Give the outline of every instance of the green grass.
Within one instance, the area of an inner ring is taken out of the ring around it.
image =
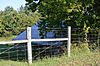
[[[17,36],[12,36],[10,37],[0,37],[0,41],[10,41]]]
[[[29,65],[32,66],[100,66],[100,52],[96,52],[94,53],[79,53],[75,55],[76,54],[72,54],[71,57],[64,56],[60,57],[54,57],[46,59],[41,60],[33,61],[32,65]],[[27,62],[11,61],[6,61],[8,60],[4,61],[6,60],[0,60],[0,66],[29,66],[28,64]]]
[[[1,60],[0,58],[0,66],[100,66],[100,51],[90,52],[90,51],[87,45],[89,44],[84,44],[79,46],[73,45],[72,48],[72,52],[71,57],[67,57],[67,55],[63,54],[63,56],[59,57],[54,57],[46,59],[39,60],[35,61],[33,61],[32,65],[30,65],[26,62],[15,61],[7,60]],[[16,36],[12,36],[14,37],[4,38],[0,38],[0,41],[6,41],[10,40]],[[1,47],[3,48],[4,47],[4,48],[8,46],[3,46],[4,45],[0,46]]]

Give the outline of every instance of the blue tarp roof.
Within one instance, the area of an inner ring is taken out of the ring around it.
[[[40,38],[38,28],[36,25],[33,25],[31,30],[32,32],[32,37],[30,38],[35,39],[39,39]],[[27,38],[27,33],[26,35],[27,31],[26,30],[23,32],[15,38],[13,39],[16,40],[26,40]]]
[[[39,33],[39,29],[38,31],[39,27],[37,25],[33,25],[31,28],[33,29],[31,29],[32,33],[32,37],[30,38],[35,39],[40,39],[41,38]],[[27,39],[27,35],[26,32],[27,34],[26,30],[23,32],[15,38],[12,40],[26,40]],[[55,45],[59,44],[59,45],[63,43],[59,42],[33,42],[34,44],[38,44],[42,45],[49,44],[47,45],[55,44]],[[51,30],[51,32],[47,32],[46,37],[47,38],[55,38],[54,34],[55,35]]]
[[[39,32],[39,30],[37,29],[39,29],[37,25],[33,25],[31,28],[32,33],[32,37],[30,38],[35,39],[40,39],[41,38]],[[23,32],[15,38],[12,40],[26,40],[27,38],[26,32],[27,34],[26,30]],[[54,33],[52,32],[47,32],[46,37],[47,38],[55,38],[54,35]]]

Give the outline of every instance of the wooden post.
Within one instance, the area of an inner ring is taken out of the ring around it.
[[[71,28],[72,27],[68,26],[68,42],[67,47],[68,51],[67,49],[68,53],[68,57],[70,57],[71,49]]]
[[[31,64],[32,64],[32,52],[31,39],[31,27],[28,27],[27,30],[27,37],[28,43],[27,41],[27,46],[28,58],[28,63]]]

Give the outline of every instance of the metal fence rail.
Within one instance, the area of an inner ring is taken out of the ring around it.
[[[0,55],[3,55],[5,53],[6,56],[8,53],[9,59],[11,57],[11,54],[10,53],[13,52],[14,53],[15,52],[15,53],[18,53],[20,51],[21,52],[21,51],[24,51],[26,53],[27,52],[28,54],[25,55],[25,56],[28,56],[28,62],[29,64],[32,64],[32,45],[31,42],[39,42],[40,41],[40,42],[47,42],[48,41],[54,42],[54,41],[66,41],[68,44],[67,44],[67,52],[68,52],[68,57],[70,57],[70,51],[71,49],[70,48],[71,48],[71,27],[70,26],[68,27],[68,38],[54,38],[54,39],[31,39],[31,35],[33,35],[31,34],[31,27],[29,27],[27,28],[27,40],[5,41],[4,42],[0,42],[0,45],[5,45],[6,44],[6,45],[13,45],[12,47],[10,47],[5,50],[1,51]],[[25,50],[17,50],[18,48],[20,49],[19,47],[24,48],[20,46],[18,47],[15,45],[14,44],[18,44],[18,43],[27,43],[27,46],[26,47],[24,47]],[[49,51],[51,51],[49,48],[52,48],[52,49],[56,47],[53,47],[53,45],[52,46],[49,46],[47,45],[49,47],[46,47],[42,51],[39,51],[36,56],[34,56],[35,57],[39,55],[45,51],[49,49]],[[20,54],[17,54],[17,59],[19,55],[21,56]],[[11,52],[8,52],[9,50],[11,50]],[[25,48],[27,48],[25,49]],[[27,49],[27,51],[26,50]],[[43,47],[42,47],[43,48]],[[57,50],[58,50],[58,49]],[[13,55],[13,54],[12,54]]]
[[[59,57],[65,53],[68,54],[69,57],[71,52],[70,47],[72,50],[73,46],[80,46],[80,44],[84,43],[84,32],[82,28],[72,28],[71,30],[71,27],[68,31],[68,29],[61,30],[63,29],[50,29],[46,31],[48,31],[53,30],[56,34],[57,38],[46,38],[44,37],[46,39],[41,38],[43,39],[33,39],[29,38],[31,37],[31,33],[30,29],[32,28],[28,28],[27,31],[27,40],[22,40],[6,41],[1,41],[0,44],[0,60],[5,60],[20,61],[25,61],[23,62],[29,61],[27,62],[31,64],[33,60],[36,60],[45,58],[58,56]],[[96,49],[96,48],[100,50],[100,29],[90,29],[88,33],[86,34],[88,35],[87,38],[89,46],[88,46],[90,50],[95,49]],[[38,42],[42,43],[43,42],[46,44],[42,45],[38,44]],[[72,45],[72,49],[71,46],[69,43],[73,44]],[[62,36],[63,37],[59,38],[58,37]],[[43,34],[45,35],[45,31]],[[72,31],[69,31],[70,30]]]

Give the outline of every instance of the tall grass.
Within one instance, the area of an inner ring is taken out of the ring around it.
[[[24,61],[19,61],[5,60],[0,59],[0,66],[96,66],[100,66],[100,51],[99,50],[94,52],[91,52],[88,46],[88,43],[83,43],[81,44],[80,44],[76,45],[78,44],[73,44],[71,48],[72,49],[71,52],[71,57],[67,57],[66,52],[64,55],[63,53],[61,57],[57,57],[45,58],[41,60],[41,59],[33,61],[34,62],[30,65],[26,62]]]
[[[86,53],[88,54],[81,53],[76,55],[72,54],[71,57],[64,56],[58,57],[56,57],[45,59],[35,61],[34,60],[32,65],[29,65],[31,66],[100,66],[100,52],[95,52],[97,53]],[[0,60],[0,66],[28,66],[28,63],[26,62],[12,61],[8,60],[10,61],[6,60]]]
[[[17,36],[12,36],[10,37],[0,37],[0,41],[10,41]]]

